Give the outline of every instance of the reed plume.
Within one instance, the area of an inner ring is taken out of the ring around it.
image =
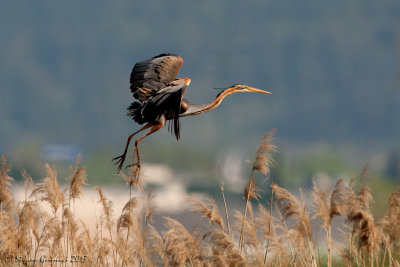
[[[193,198],[190,199],[193,205],[192,212],[200,213],[202,216],[208,218],[209,223],[218,225],[222,230],[225,230],[226,228],[221,215],[219,211],[218,207],[216,203],[213,199],[208,198],[207,200],[207,204],[204,204],[200,201]]]
[[[301,204],[290,192],[283,188],[278,186],[277,184],[272,184],[271,186],[273,190],[274,194],[277,198],[278,204],[282,204],[280,209],[285,219],[292,217],[296,220],[296,229],[301,237],[303,237],[298,240],[311,240],[312,239],[310,223],[308,214],[305,208],[304,202]]]
[[[212,262],[212,266],[246,266],[246,261],[245,257],[241,255],[235,245],[235,243],[231,236],[226,233],[220,229],[214,228],[206,232],[203,236],[203,240],[209,240],[211,248],[212,254],[209,260],[205,260]]]
[[[341,215],[344,213],[347,206],[346,197],[346,188],[342,179],[339,179],[336,183],[331,193],[328,187],[326,191],[320,189],[314,181],[313,186],[312,195],[314,199],[314,214],[313,218],[319,217],[321,220],[321,224],[326,232],[326,239],[328,247],[328,267],[332,266],[331,250],[332,248],[332,237],[331,233],[332,231],[331,227],[333,218]]]
[[[262,138],[257,148],[256,156],[253,164],[252,171],[252,172],[257,171],[261,172],[265,175],[269,175],[271,167],[275,164],[275,163],[272,157],[272,153],[277,151],[277,147],[273,144],[272,145],[273,137],[274,133],[275,135],[276,129],[274,128],[266,133]]]
[[[127,175],[121,171],[119,171],[119,175],[123,178],[125,182],[129,187],[129,198],[133,197],[132,196],[132,187],[136,188],[137,189],[141,192],[143,191],[146,186],[145,182],[142,178],[142,174],[141,165],[136,164],[136,165],[129,166],[129,175]]]
[[[304,263],[310,264],[312,266],[317,266],[314,243],[312,238],[312,234],[310,221],[309,216],[304,203],[302,191],[300,189],[301,201],[300,203],[290,192],[276,184],[271,184],[272,190],[277,199],[277,203],[279,206],[280,212],[284,219],[293,218],[294,220],[294,228],[289,230],[284,222],[283,230],[289,235],[289,238],[292,246],[296,249],[297,253],[303,252],[309,256],[300,255],[299,253],[300,260]],[[305,260],[307,258],[309,263]]]
[[[79,167],[80,160],[80,156],[79,155],[73,167],[70,167],[71,176],[70,180],[69,195],[69,200],[79,198],[82,192],[82,186],[86,184],[87,180],[87,176],[86,171],[84,166]]]
[[[362,184],[358,192],[355,192],[353,188],[349,186],[348,196],[347,200],[348,206],[346,217],[348,222],[352,223],[352,227],[353,235],[355,235],[357,240],[358,249],[360,250],[365,249],[370,256],[376,249],[381,240],[382,235],[379,230],[376,226],[372,215],[370,210],[370,206],[373,201],[371,193],[371,189],[365,181],[368,172],[368,168],[367,164],[364,168],[360,178]]]
[[[275,128],[266,133],[262,138],[257,148],[256,156],[252,168],[251,177],[248,182],[245,188],[243,196],[246,202],[242,224],[240,232],[239,247],[241,252],[242,247],[243,243],[243,235],[244,227],[247,211],[249,205],[249,201],[253,198],[258,199],[259,195],[259,190],[255,182],[254,171],[260,171],[265,175],[269,175],[270,169],[274,163],[272,156],[272,152],[276,152],[277,150],[276,146],[272,144],[274,134],[276,130]]]
[[[386,214],[379,223],[380,225],[388,236],[390,240],[388,240],[390,245],[395,247],[396,250],[400,248],[400,223],[393,223],[396,222],[400,222],[400,189],[398,189],[391,193],[389,197],[388,204],[388,209]]]
[[[108,254],[110,250],[112,251],[113,257],[113,261],[115,262],[117,261],[117,257],[115,249],[115,240],[112,229],[115,223],[112,216],[113,212],[113,203],[106,198],[101,188],[97,186],[97,187],[94,188],[98,191],[100,199],[99,202],[103,208],[103,212],[104,216],[100,217],[102,222],[104,217],[106,222],[106,227],[108,231],[109,237],[110,240],[105,239],[101,238],[101,242],[107,242],[111,243],[111,249],[107,249],[101,252],[106,255]],[[102,224],[99,226],[102,227]],[[105,248],[109,247],[105,246]]]
[[[8,175],[11,170],[11,165],[7,164],[6,158],[5,155],[1,155],[0,160],[0,212],[4,209],[8,210],[13,208],[13,198],[9,190],[10,185],[13,180],[13,178]]]
[[[41,183],[38,183],[32,194],[38,197],[40,201],[44,201],[49,203],[53,211],[54,216],[55,216],[60,206],[64,204],[64,195],[61,191],[58,182],[57,177],[57,173],[55,169],[51,168],[49,164],[45,164],[45,168],[47,172],[47,177],[43,178]]]
[[[192,266],[199,266],[200,262],[203,257],[204,249],[202,245],[201,240],[198,236],[194,236],[179,222],[171,218],[165,218],[165,226],[168,230],[163,234],[163,238],[164,248],[165,254],[168,259],[168,266],[183,266],[188,264]]]
[[[388,254],[389,262],[394,265],[399,262],[395,260],[395,255],[393,255],[392,251],[400,251],[400,224],[395,222],[400,222],[400,189],[398,189],[391,193],[389,197],[388,206],[388,210],[386,214],[378,223],[378,225],[383,232],[383,241],[385,244],[384,255]],[[381,262],[385,262],[385,258]]]

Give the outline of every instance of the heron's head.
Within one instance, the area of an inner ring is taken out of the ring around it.
[[[235,91],[233,92],[254,92],[267,94],[271,94],[271,92],[259,89],[245,85],[237,84],[234,85],[230,88]]]

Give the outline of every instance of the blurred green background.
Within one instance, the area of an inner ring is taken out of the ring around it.
[[[279,152],[274,154],[277,164],[272,174],[274,180],[287,187],[311,185],[311,179],[322,178],[332,182],[340,177],[349,178],[357,177],[366,163],[370,164],[371,177],[376,178],[384,188],[388,188],[400,178],[400,84],[399,80],[400,44],[400,1],[344,0],[326,2],[306,0],[276,1],[116,1],[1,1],[0,6],[0,123],[0,153],[4,153],[13,165],[13,176],[18,177],[23,167],[36,179],[44,175],[43,164],[47,162],[55,164],[63,175],[78,153],[82,155],[82,163],[86,165],[90,184],[122,184],[110,159],[122,153],[127,136],[139,127],[124,114],[132,99],[129,89],[130,70],[136,62],[166,52],[179,54],[184,60],[179,76],[193,79],[185,97],[196,103],[209,102],[219,92],[213,89],[241,83],[271,91],[273,95],[239,94],[228,97],[218,109],[207,114],[182,120],[182,139],[179,143],[164,129],[141,143],[142,161],[168,165],[179,179],[189,184],[188,189],[209,192],[218,191],[218,165],[226,169],[221,175],[232,180],[232,188],[248,178],[259,140],[270,128],[277,127],[275,139]]]

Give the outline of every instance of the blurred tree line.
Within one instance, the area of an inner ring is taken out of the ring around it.
[[[101,0],[94,3],[77,1],[55,2],[49,0],[37,2],[4,1],[0,5],[0,51],[1,55],[0,72],[0,149],[13,155],[30,143],[67,142],[78,144],[88,154],[102,147],[118,154],[127,135],[138,127],[125,116],[126,108],[132,100],[129,90],[129,74],[134,63],[164,52],[178,53],[185,60],[179,76],[193,78],[186,96],[195,103],[207,102],[218,93],[214,88],[222,88],[238,82],[272,91],[272,96],[243,95],[231,97],[216,111],[197,118],[183,120],[183,141],[176,145],[166,130],[152,138],[157,145],[167,139],[171,146],[194,147],[200,143],[209,148],[220,146],[222,150],[238,147],[248,151],[255,147],[262,134],[276,125],[278,130],[277,137],[280,143],[290,143],[292,147],[299,143],[323,142],[334,144],[350,143],[373,152],[375,148],[399,150],[400,120],[400,87],[397,75],[399,67],[399,50],[400,2],[392,0],[382,2],[369,0],[323,2],[315,1],[210,1],[125,1],[113,2]]]

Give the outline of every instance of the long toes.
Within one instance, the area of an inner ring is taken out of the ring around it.
[[[131,167],[136,166],[140,167],[140,162],[136,162],[138,163],[131,164],[126,166],[126,168],[130,168]]]
[[[125,157],[122,155],[117,157],[116,157],[111,160],[113,161],[117,161],[113,164],[117,164],[121,162],[121,160],[122,162]]]

